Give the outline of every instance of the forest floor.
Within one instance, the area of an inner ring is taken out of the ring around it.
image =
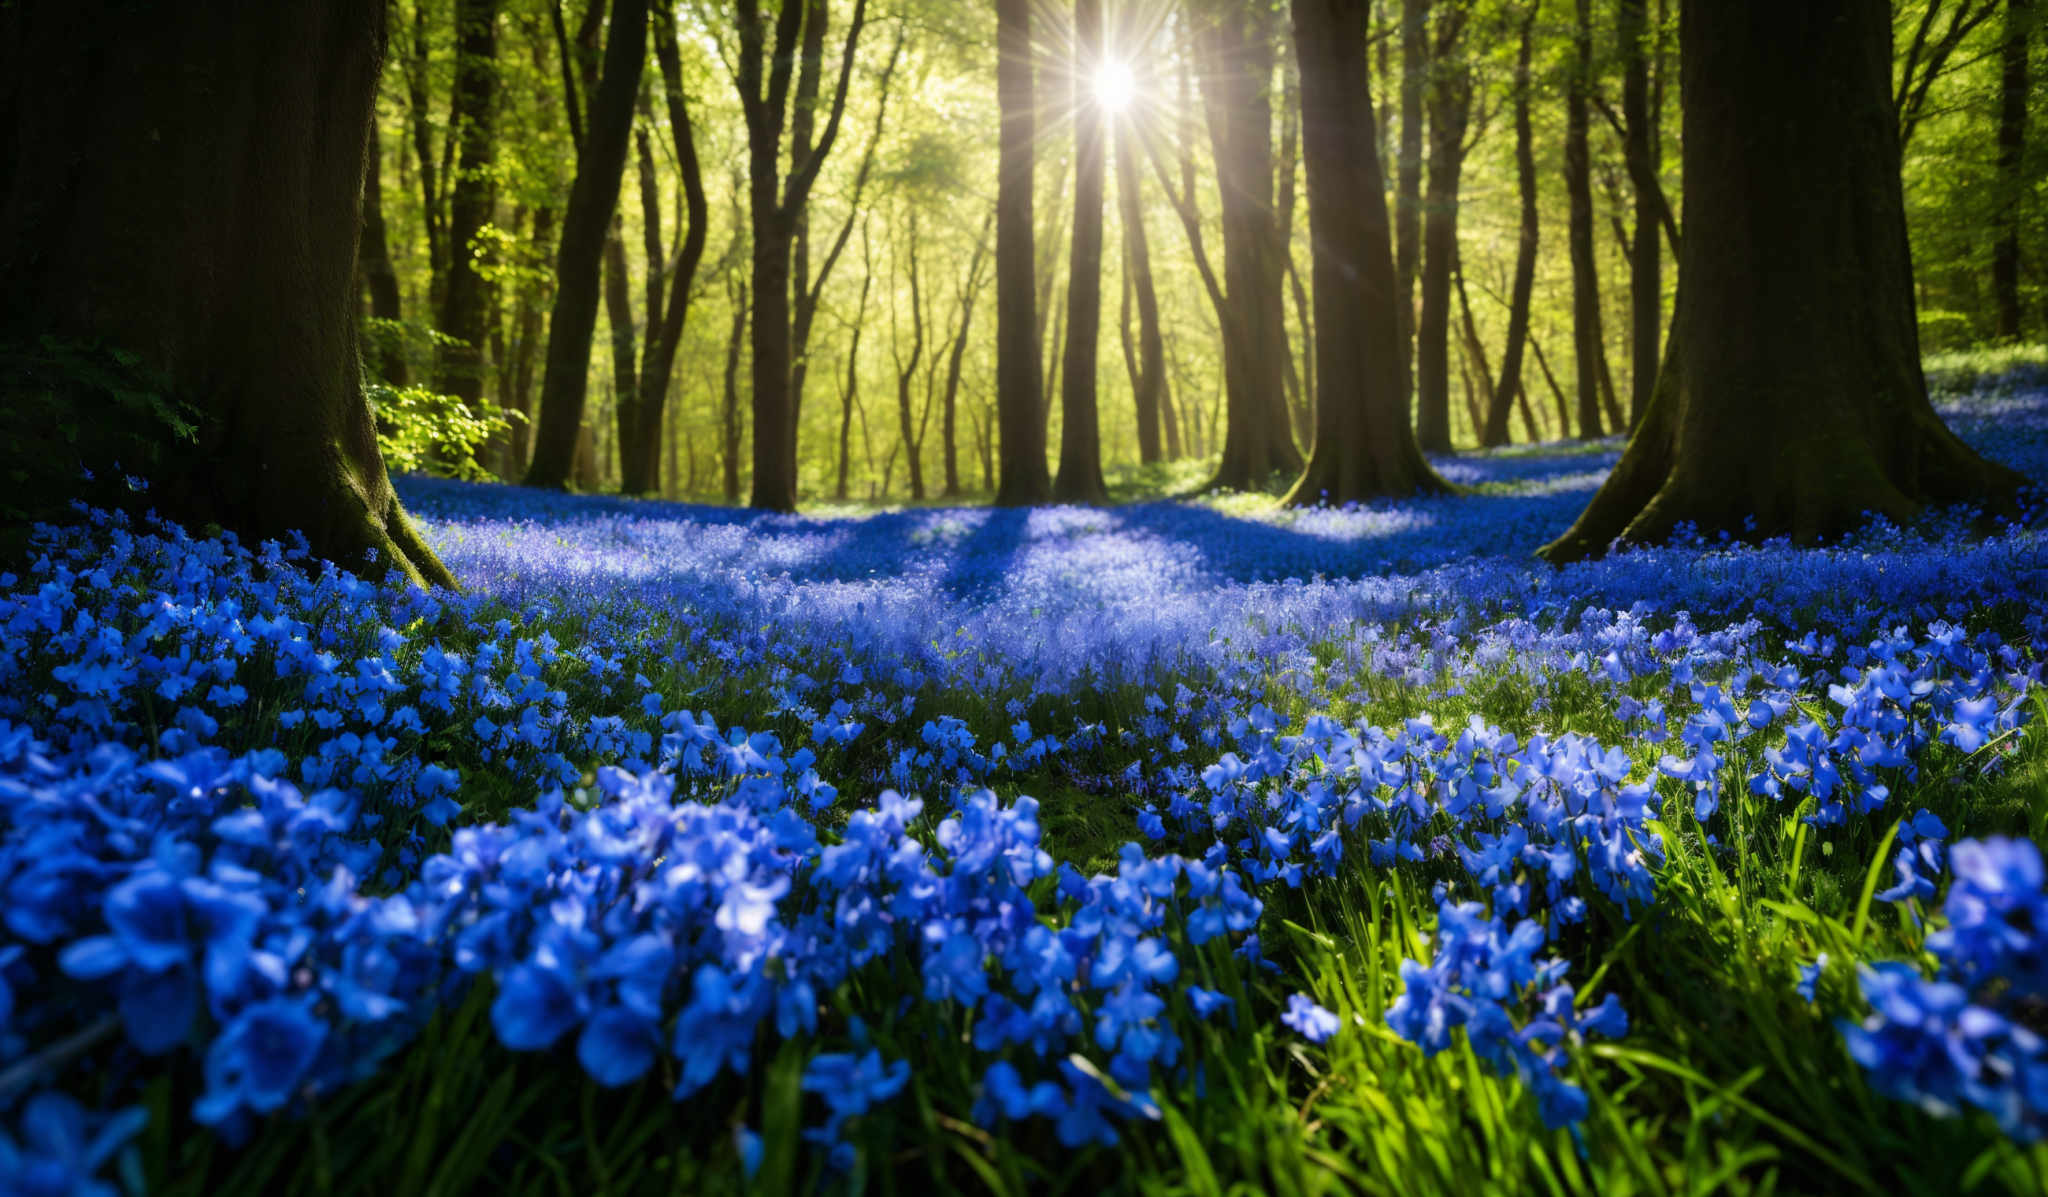
[[[2048,1188],[2048,888],[2037,847],[2048,833],[2048,539],[2041,513],[1992,528],[1960,511],[1815,549],[1695,541],[1553,570],[1532,558],[1596,489],[1617,448],[1552,445],[1441,460],[1462,496],[1290,512],[1257,495],[1024,511],[930,507],[798,517],[407,478],[400,489],[464,592],[374,588],[275,545],[256,549],[103,518],[55,533],[25,576],[0,578],[0,1190],[31,1165],[162,1193],[739,1191],[1552,1192],[2024,1192]],[[2048,389],[2009,361],[1941,378],[1944,416],[1983,452],[2048,479]]]

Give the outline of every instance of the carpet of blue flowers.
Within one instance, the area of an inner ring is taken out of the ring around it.
[[[1961,512],[1820,549],[1689,542],[1552,571],[1529,554],[1568,523],[1614,460],[1613,445],[1512,451],[1442,463],[1470,494],[1354,509],[1283,513],[1250,501],[802,519],[410,479],[404,495],[464,592],[371,585],[282,544],[254,546],[101,513],[45,534],[31,564],[0,588],[0,1192],[595,1191],[830,1188],[1354,1192],[2038,1189],[2048,1182],[2048,729],[2048,541],[2034,518],[1992,527]],[[2048,394],[1992,388],[1943,409],[1981,450],[2048,479]]]

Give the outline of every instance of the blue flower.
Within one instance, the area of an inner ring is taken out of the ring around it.
[[[1297,993],[1289,996],[1287,1007],[1281,1016],[1282,1022],[1313,1043],[1322,1044],[1332,1037],[1341,1029],[1341,1022],[1335,1014],[1319,1005],[1306,995]]]
[[[194,1107],[195,1116],[205,1123],[219,1124],[242,1108],[267,1114],[283,1106],[305,1081],[326,1040],[327,1026],[312,1015],[303,999],[275,998],[249,1006],[230,1021],[208,1049],[205,1064],[206,1089]]]

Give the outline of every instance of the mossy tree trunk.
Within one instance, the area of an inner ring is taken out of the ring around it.
[[[1312,274],[1316,316],[1315,357],[1318,391],[1317,434],[1311,459],[1286,501],[1291,504],[1335,503],[1448,488],[1423,457],[1412,432],[1402,375],[1396,308],[1398,294],[1389,220],[1366,70],[1366,13],[1354,0],[1293,0],[1292,11],[1302,90],[1303,151],[1314,256]]]
[[[1899,136],[1890,101],[1890,17],[1884,0],[1787,7],[1776,0],[1684,0],[1680,38],[1686,225],[1679,249],[1679,294],[1664,367],[1644,419],[1614,472],[1570,531],[1542,551],[1553,562],[1597,555],[1615,541],[1657,542],[1688,521],[1705,533],[1788,534],[1803,543],[1850,531],[1871,511],[1903,521],[1930,504],[2007,498],[2024,480],[1980,457],[1945,427],[1928,400],[1920,364],[1900,172]]]
[[[155,482],[156,508],[193,524],[216,522],[253,539],[303,531],[316,553],[348,568],[452,585],[452,578],[410,524],[389,482],[361,385],[354,307],[355,254],[368,134],[385,40],[385,6],[375,0],[331,0],[275,5],[74,0],[13,7],[0,29],[0,235],[0,338],[93,340],[132,351],[202,415],[198,446]]]

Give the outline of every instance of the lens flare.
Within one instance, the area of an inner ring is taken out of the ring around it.
[[[1099,106],[1111,114],[1121,113],[1129,107],[1135,96],[1136,84],[1133,74],[1128,65],[1120,61],[1110,60],[1104,62],[1093,72],[1092,91]]]

